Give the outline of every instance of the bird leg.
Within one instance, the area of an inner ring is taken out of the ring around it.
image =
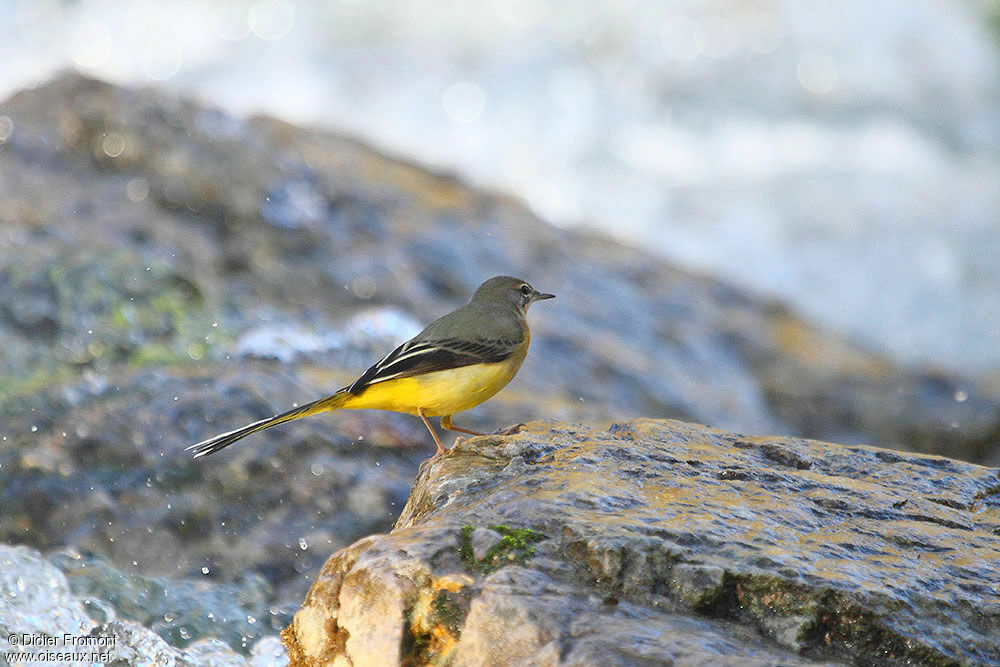
[[[458,432],[479,436],[486,435],[485,433],[459,427],[453,424],[451,415],[446,415],[441,417],[440,421],[442,428]]]
[[[448,451],[448,449],[444,448],[438,436],[427,419],[425,414],[423,408],[418,408],[417,411],[418,415],[422,420],[433,438],[437,446],[437,451],[431,459],[432,461]],[[442,426],[444,420],[442,417]]]

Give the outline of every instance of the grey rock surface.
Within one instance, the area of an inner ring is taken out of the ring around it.
[[[642,419],[598,429],[553,422],[531,422],[518,435],[471,438],[423,470],[392,533],[368,537],[330,557],[284,637],[295,665],[325,664],[343,657],[355,665],[402,661],[417,664],[778,664],[993,664],[1000,660],[1000,470],[944,458],[789,438],[751,438],[682,422]],[[484,526],[504,536],[500,546],[481,558],[471,544]]]

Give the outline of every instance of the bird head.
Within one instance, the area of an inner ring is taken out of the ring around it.
[[[542,293],[533,288],[530,284],[521,279],[508,276],[497,276],[486,281],[478,288],[472,297],[473,301],[484,299],[495,300],[506,303],[511,303],[518,307],[522,312],[526,312],[529,306],[536,301],[555,298],[554,294]]]

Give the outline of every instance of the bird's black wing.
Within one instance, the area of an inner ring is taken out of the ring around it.
[[[480,339],[474,340],[443,339],[431,341],[410,340],[398,347],[372,366],[346,389],[355,396],[361,394],[368,386],[392,379],[416,376],[436,371],[452,369],[482,363],[495,363],[505,360],[517,349],[518,341],[498,339],[494,340]]]

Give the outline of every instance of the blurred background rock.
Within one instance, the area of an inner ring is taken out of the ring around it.
[[[45,550],[80,596],[99,596],[101,613],[153,626],[135,613],[137,596],[169,619],[155,629],[176,647],[209,635],[249,651],[244,621],[225,624],[227,634],[178,625],[233,591],[252,589],[250,612],[266,635],[284,622],[330,551],[389,527],[405,502],[418,462],[433,451],[418,419],[388,413],[343,413],[286,425],[205,461],[190,462],[183,446],[335,390],[431,319],[462,303],[484,277],[517,274],[560,298],[532,311],[533,350],[514,384],[459,423],[485,429],[541,417],[593,423],[637,417],[677,417],[746,433],[777,433],[925,451],[986,463],[1000,461],[1000,261],[1000,56],[995,3],[581,3],[571,13],[547,3],[303,3],[263,0],[225,3],[3,3],[0,9],[0,282],[0,533],[7,542]],[[68,65],[112,84],[56,71]],[[81,561],[101,576],[78,577]],[[172,598],[168,577],[184,579]]]

